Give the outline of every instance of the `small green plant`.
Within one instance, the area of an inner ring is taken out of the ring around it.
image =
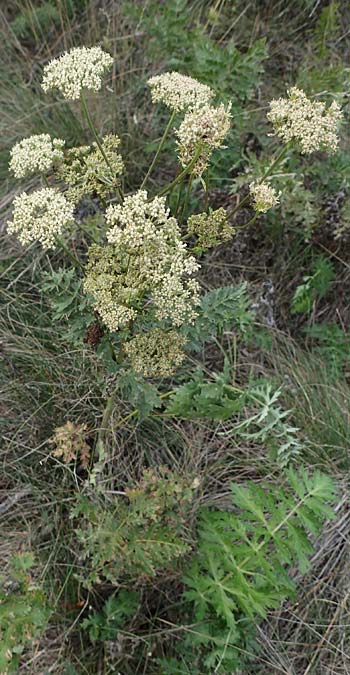
[[[299,429],[291,425],[288,420],[293,410],[284,410],[279,404],[279,400],[282,394],[282,389],[274,387],[270,382],[260,382],[249,387],[246,393],[246,412],[228,434],[262,444],[269,449],[272,455],[282,467],[299,458],[302,452],[302,444],[298,436]]]
[[[292,411],[283,409],[278,403],[283,391],[268,382],[253,383],[245,389],[232,385],[229,365],[227,361],[223,372],[213,374],[213,382],[204,380],[202,372],[197,372],[195,379],[175,389],[169,401],[166,412],[178,418],[219,420],[224,421],[232,417],[232,426],[229,431],[221,432],[225,435],[249,440],[262,445],[269,449],[272,455],[278,462],[283,467],[301,456],[302,445],[298,437],[299,429],[291,425],[288,421]]]
[[[129,488],[111,504],[100,503],[81,497],[71,514],[76,524],[76,534],[79,545],[79,559],[84,561],[84,565],[79,575],[82,583],[87,586],[107,580],[115,585],[125,581],[137,583],[141,580],[150,579],[176,565],[177,561],[190,552],[191,544],[190,517],[196,482],[190,482],[165,469],[160,469],[158,476],[151,470],[145,471],[139,483]]]
[[[246,399],[244,391],[234,387],[230,384],[231,376],[229,365],[227,361],[225,370],[221,373],[217,373],[213,374],[213,382],[206,380],[202,371],[197,372],[194,379],[177,388],[172,395],[166,409],[167,414],[180,418],[196,419],[225,420],[229,418],[234,414],[242,410]]]
[[[347,373],[350,362],[350,336],[336,324],[315,324],[305,329],[305,333],[311,338],[313,345],[313,351],[321,356],[327,364],[329,377],[337,379]]]
[[[0,580],[0,672],[5,674],[18,672],[18,668],[22,652],[26,646],[30,646],[35,639],[40,636],[46,625],[49,615],[44,595],[39,586],[31,576],[31,571],[34,565],[34,556],[30,553],[23,553],[12,556],[6,570],[2,572]]]
[[[91,304],[85,294],[84,296],[82,285],[82,279],[77,278],[76,272],[74,268],[68,269],[61,268],[56,271],[52,270],[44,275],[42,287],[44,291],[47,295],[52,308],[52,320],[58,324],[61,333],[62,339],[75,345],[81,344],[86,336],[88,328],[92,325],[96,318],[91,308]]]
[[[195,645],[202,641],[202,672],[228,673],[235,658],[235,666],[244,664],[244,653],[255,623],[266,616],[269,609],[276,607],[287,597],[293,597],[295,585],[289,571],[295,564],[304,575],[310,565],[308,561],[313,549],[310,536],[316,536],[326,519],[335,517],[331,506],[335,499],[334,484],[329,477],[319,472],[310,474],[303,469],[296,471],[290,469],[286,473],[286,484],[283,488],[271,485],[232,485],[232,511],[202,510],[199,517],[198,532],[198,549],[184,578],[186,588],[184,597],[192,605],[191,628],[188,640]],[[221,639],[220,649],[217,638]]]
[[[247,338],[251,331],[254,318],[254,314],[251,308],[251,300],[248,294],[247,283],[236,285],[226,286],[209,291],[202,296],[197,318],[194,323],[184,326],[182,333],[186,338],[188,342],[188,349],[199,350],[205,342],[210,341],[217,336],[222,337],[226,331],[236,332],[238,336]]]
[[[90,614],[82,623],[82,628],[88,631],[89,637],[92,642],[101,641],[115,640],[119,631],[128,619],[133,617],[137,610],[140,600],[139,594],[131,590],[122,590],[115,595],[111,595],[105,603],[101,611]]]
[[[319,256],[314,262],[312,274],[303,277],[303,283],[298,286],[294,294],[291,306],[291,312],[294,314],[308,314],[312,309],[313,305],[316,300],[321,299],[328,293],[334,278],[334,269],[332,264],[328,259],[323,256]]]

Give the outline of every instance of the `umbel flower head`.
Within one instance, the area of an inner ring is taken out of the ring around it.
[[[66,141],[59,139],[51,139],[49,134],[44,133],[36,135],[23,139],[14,145],[10,152],[10,160],[9,167],[16,178],[21,178],[36,172],[44,173],[51,169],[54,163],[63,160],[63,148]]]
[[[220,208],[210,212],[193,215],[188,219],[187,228],[189,234],[198,236],[198,246],[203,249],[208,249],[216,246],[225,241],[232,239],[234,232],[234,228],[229,224],[227,214],[224,208]]]
[[[111,206],[107,209],[106,216],[107,223],[112,226],[106,236],[111,245],[105,247],[95,246],[91,247],[89,253],[89,263],[84,285],[85,291],[93,295],[96,310],[110,330],[118,330],[145,312],[153,312],[156,319],[168,321],[174,326],[193,321],[196,315],[195,307],[199,304],[199,284],[191,277],[198,269],[198,265],[194,258],[187,253],[186,246],[181,240],[181,233],[176,219],[169,216],[169,211],[165,206],[165,198],[158,197],[148,202],[146,191],[140,191],[135,194],[127,197],[122,205]]]
[[[79,458],[83,468],[87,468],[89,462],[90,452],[90,448],[86,440],[88,432],[86,424],[75,424],[68,420],[63,426],[55,428],[53,437],[48,442],[56,447],[51,454],[55,457],[61,458],[66,465]]]
[[[55,247],[55,240],[73,220],[74,205],[67,200],[60,192],[53,188],[44,188],[29,194],[25,192],[15,197],[14,201],[13,220],[8,222],[8,233],[16,235],[20,242],[24,245],[37,240],[41,242],[42,246],[46,249]]]
[[[218,107],[207,105],[199,109],[195,109],[186,113],[182,122],[176,132],[178,139],[177,143],[180,163],[185,167],[193,160],[200,148],[200,153],[193,169],[193,172],[200,176],[207,167],[212,153],[216,148],[223,147],[223,142],[229,131],[231,122],[230,104],[226,107],[223,103]]]
[[[151,89],[151,96],[153,103],[162,102],[173,111],[178,112],[203,106],[209,103],[215,93],[206,85],[199,82],[193,78],[174,71],[164,73],[160,75],[152,77],[147,81]]]
[[[249,187],[251,195],[253,199],[253,207],[256,212],[266,213],[270,209],[277,205],[279,202],[279,198],[274,188],[273,188],[266,183],[251,183]]]
[[[123,171],[124,167],[123,159],[117,151],[121,141],[117,135],[109,134],[102,139],[102,146],[109,163],[108,167],[96,143],[91,146],[82,146],[70,149],[66,152],[64,161],[57,165],[56,170],[57,178],[65,183],[68,187],[66,194],[69,199],[75,203],[81,200],[85,195],[96,194],[100,197],[104,198],[109,194],[114,191],[120,182],[118,178]]]
[[[140,333],[124,344],[126,354],[129,356],[133,370],[147,377],[167,377],[172,375],[181,364],[186,356],[183,352],[183,348],[186,342],[185,338],[175,331],[171,331],[167,332],[159,328],[155,328],[147,333]]]
[[[268,119],[273,123],[276,134],[285,142],[295,140],[303,154],[309,154],[318,150],[333,152],[337,149],[339,141],[337,134],[338,127],[343,115],[340,107],[334,100],[327,110],[326,105],[322,102],[308,99],[304,92],[296,87],[292,87],[288,92],[288,98],[281,98],[271,101],[270,110],[267,114]]]
[[[55,59],[45,66],[42,84],[42,88],[46,92],[53,89],[59,89],[65,98],[72,100],[78,100],[81,94],[82,90],[87,89],[98,91],[102,85],[102,77],[107,69],[112,66],[113,58],[98,46],[89,48],[85,47],[78,47],[74,48]]]

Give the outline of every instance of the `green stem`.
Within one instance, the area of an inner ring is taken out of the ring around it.
[[[41,176],[44,183],[46,187],[50,187],[50,186],[47,176],[43,173],[41,173]]]
[[[137,415],[139,411],[139,409],[135,409],[129,413],[119,421],[117,425],[113,427],[113,431],[114,431],[118,429],[122,426],[128,421]],[[163,400],[164,399],[168,397],[174,393],[174,390],[172,390],[160,395],[159,398]]]
[[[275,159],[268,168],[258,182],[258,184],[263,183],[266,178],[271,174],[275,167],[279,164],[281,160],[285,155],[290,146],[290,143],[287,143],[282,149]],[[238,203],[232,210],[228,212],[228,216],[232,216],[244,205],[250,200],[250,193],[248,193],[245,198]]]
[[[105,437],[108,430],[108,425],[113,411],[114,403],[114,396],[112,395],[107,399],[107,403],[104,410],[102,419],[101,424],[99,428],[95,449],[99,447],[103,442]]]
[[[81,93],[81,99],[80,97],[82,109],[83,114],[94,137],[97,145],[109,169],[113,174],[113,170],[104,150],[96,130],[91,118],[87,105],[85,97],[83,93]]]
[[[83,93],[81,93],[80,101],[81,101],[82,112],[92,133],[97,145],[106,164],[111,172],[112,176],[114,175],[113,167],[112,167],[101,142],[96,130],[89,112],[85,97]],[[123,201],[123,197],[121,189],[117,185],[115,188],[118,195],[120,201]]]
[[[180,210],[181,201],[183,189],[183,182],[181,182],[178,193],[177,198],[177,202],[174,216],[177,218]]]
[[[154,157],[152,162],[144,178],[140,189],[142,189],[145,185],[152,172],[153,169],[164,146],[167,137],[174,121],[176,115],[176,111],[173,111],[171,115],[163,135],[161,139]]]
[[[189,200],[193,179],[193,173],[191,173],[188,180],[185,198],[184,202],[180,221],[180,225],[181,225],[186,215]]]
[[[161,190],[158,194],[158,196],[162,196],[173,189],[187,174],[191,172],[195,165],[197,161],[201,151],[201,147],[198,147],[196,152],[194,156],[187,166],[183,170],[175,179]]]
[[[204,180],[205,188],[205,211],[208,212],[209,206],[209,169],[208,167],[207,173],[203,180]]]
[[[261,215],[260,213],[256,212],[252,218],[247,222],[243,225],[235,227],[234,229],[237,231],[243,230],[255,222],[259,216],[260,215]]]
[[[64,251],[72,261],[76,267],[77,266],[83,270],[84,266],[81,262],[72,252],[66,245],[64,241],[59,237],[57,237],[57,240],[61,246]]]

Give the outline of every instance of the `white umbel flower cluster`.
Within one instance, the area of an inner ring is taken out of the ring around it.
[[[172,110],[178,112],[204,106],[213,98],[214,94],[210,87],[199,82],[195,79],[174,71],[164,73],[160,75],[152,77],[147,81],[151,89],[151,96],[153,103],[163,103]]]
[[[199,284],[192,278],[199,266],[194,257],[188,254],[185,243],[181,239],[181,233],[176,219],[169,216],[169,211],[165,205],[165,197],[157,197],[151,201],[147,201],[147,191],[140,191],[135,194],[127,197],[122,205],[110,206],[106,213],[107,223],[112,227],[106,235],[110,245],[106,247],[92,247],[84,287],[95,299],[95,307],[110,330],[118,330],[143,313],[152,312],[156,319],[167,321],[173,326],[179,326],[186,322],[192,322],[197,315],[196,307],[199,303]]]
[[[302,154],[309,154],[318,150],[323,150],[332,153],[336,151],[339,141],[337,134],[339,124],[343,115],[340,107],[334,100],[327,110],[326,105],[322,102],[308,99],[304,92],[296,87],[292,87],[288,92],[288,98],[281,98],[271,101],[270,110],[267,114],[268,119],[273,123],[276,134],[285,142],[296,141]]]
[[[175,218],[169,218],[169,209],[165,207],[166,197],[156,197],[151,201],[147,200],[147,190],[139,190],[137,193],[127,196],[122,205],[118,204],[109,207],[106,212],[106,221],[112,227],[107,234],[107,238],[110,243],[117,244],[124,244],[132,248],[136,248],[141,246],[147,241],[152,240],[156,241],[162,229],[166,231],[162,233],[163,237],[165,233],[172,238],[177,230],[177,222]]]
[[[22,178],[36,172],[45,173],[52,167],[54,163],[63,160],[63,148],[66,141],[59,139],[51,139],[49,134],[43,133],[23,139],[14,145],[10,152],[10,160],[9,167],[16,178]]]
[[[252,182],[249,187],[251,195],[253,199],[253,204],[254,210],[258,213],[266,213],[270,209],[276,206],[279,202],[279,197],[275,189],[270,186],[266,183],[262,183],[258,184]]]
[[[42,83],[42,87],[45,92],[54,89],[59,89],[65,98],[71,100],[78,100],[83,89],[89,89],[95,91],[99,91],[102,85],[102,77],[107,69],[111,67],[113,63],[113,58],[98,46],[93,48],[81,47],[74,48],[57,58],[52,60],[49,64],[44,67],[44,74]]]
[[[55,238],[60,235],[73,220],[74,205],[67,201],[66,197],[53,188],[44,188],[29,194],[25,192],[15,197],[14,201],[13,220],[8,222],[8,233],[16,235],[20,242],[24,245],[37,240],[41,242],[42,246],[46,249],[55,248]]]
[[[179,160],[183,167],[188,165],[195,156],[196,152],[200,151],[198,158],[193,169],[194,173],[200,176],[207,167],[212,153],[216,148],[223,147],[224,140],[228,133],[231,123],[231,105],[226,106],[222,104],[218,107],[214,107],[209,105],[187,112],[176,133],[178,140],[177,144]]]

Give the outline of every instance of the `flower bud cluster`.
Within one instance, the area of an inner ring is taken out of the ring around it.
[[[337,134],[339,124],[343,115],[340,107],[334,100],[326,110],[326,105],[322,102],[308,99],[304,92],[296,87],[292,87],[288,92],[288,98],[281,98],[271,101],[270,110],[267,114],[268,119],[273,123],[276,134],[285,142],[296,141],[302,154],[309,154],[318,150],[323,150],[332,153],[337,149],[339,141]]]
[[[270,209],[276,206],[279,202],[279,197],[274,189],[266,183],[251,183],[249,187],[250,193],[253,199],[253,207],[256,212],[266,213]]]
[[[147,81],[151,89],[151,96],[154,103],[162,102],[172,110],[178,112],[199,107],[208,104],[213,97],[214,93],[209,86],[203,84],[192,78],[174,71],[164,73],[160,75],[152,77]]]
[[[84,287],[95,299],[95,307],[110,330],[118,330],[145,311],[153,311],[157,320],[168,320],[172,326],[179,326],[187,321],[192,322],[197,314],[195,308],[199,303],[199,285],[192,277],[199,267],[193,256],[188,255],[186,246],[181,240],[181,235],[176,219],[169,216],[169,211],[165,206],[165,198],[158,197],[148,202],[146,191],[140,191],[135,194],[127,197],[122,205],[110,206],[106,213],[106,219],[111,228],[106,235],[110,245],[105,247],[94,246],[90,248],[89,262]]]
[[[155,328],[147,333],[140,333],[124,344],[125,353],[129,356],[133,370],[147,377],[168,377],[172,375],[181,364],[186,356],[183,352],[183,348],[186,342],[185,338],[175,331],[171,331],[167,332],[159,328]]]
[[[74,205],[67,200],[63,195],[53,188],[44,188],[29,194],[23,192],[14,199],[13,221],[7,222],[9,234],[16,234],[20,242],[24,245],[37,240],[41,242],[42,246],[46,249],[55,248],[55,243],[56,237],[61,235],[64,230],[73,222]]]
[[[98,46],[89,48],[85,47],[76,47],[65,53],[59,57],[54,59],[44,67],[44,74],[42,83],[42,87],[45,92],[54,89],[59,89],[65,98],[71,100],[79,100],[82,90],[87,89],[95,91],[101,90],[102,82],[102,75],[113,65],[113,58]]]
[[[54,163],[63,160],[63,148],[65,144],[65,140],[55,139],[51,139],[49,134],[44,133],[36,135],[23,139],[14,145],[10,152],[10,160],[9,167],[16,178],[22,178],[36,172],[44,173],[51,169]]]
[[[193,172],[200,176],[207,167],[212,153],[216,148],[223,147],[223,142],[229,131],[231,123],[231,105],[226,106],[222,103],[219,107],[215,107],[208,105],[187,112],[182,122],[176,131],[179,162],[185,167],[199,154],[193,168]]]
[[[109,165],[107,165],[106,161],[96,143],[91,146],[82,146],[70,149],[66,152],[64,161],[57,166],[56,171],[57,178],[65,183],[68,187],[66,194],[69,199],[75,203],[79,202],[85,195],[90,195],[95,194],[100,197],[104,198],[113,192],[120,182],[118,178],[122,173],[124,169],[124,163],[122,157],[117,151],[121,141],[117,135],[109,134],[102,139],[102,146]]]
[[[198,239],[197,243],[200,248],[205,249],[213,248],[223,242],[230,240],[234,235],[234,228],[229,224],[227,214],[224,208],[220,208],[209,213],[203,213],[190,216],[187,224],[188,234],[192,235],[196,235]]]

